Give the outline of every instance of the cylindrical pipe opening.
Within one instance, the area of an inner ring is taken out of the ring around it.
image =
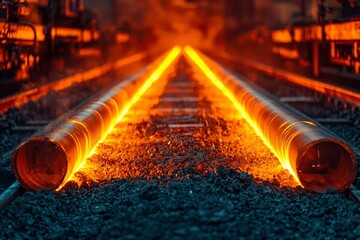
[[[50,190],[57,188],[63,181],[67,172],[67,158],[63,149],[50,139],[44,138],[33,138],[19,147],[14,154],[12,161],[16,174],[22,178],[18,177],[18,178],[23,186],[31,190],[39,190],[43,189]]]
[[[335,192],[341,192],[348,188],[354,179],[356,172],[356,159],[352,151],[343,143],[335,139],[326,139],[321,141],[312,142],[306,146],[300,155],[297,161],[297,171],[299,179],[302,184],[307,190],[320,193]]]

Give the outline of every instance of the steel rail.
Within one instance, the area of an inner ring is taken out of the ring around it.
[[[45,84],[39,87],[32,89],[1,99],[0,100],[0,113],[4,112],[11,108],[18,107],[31,101],[36,100],[44,96],[51,91],[60,91],[70,87],[74,84],[89,81],[108,73],[115,70],[125,66],[136,62],[146,58],[147,54],[143,52],[115,61],[111,63],[105,64],[73,75],[50,83]]]
[[[249,68],[254,69],[261,72],[273,77],[301,86],[308,88],[326,95],[343,99],[353,104],[360,105],[360,94],[353,91],[319,81],[315,79],[297,74],[284,70],[261,63],[240,57],[231,55],[223,51],[218,51],[215,53],[211,52],[211,55],[236,63],[240,64]]]
[[[342,192],[349,189],[355,178],[357,162],[355,155],[349,146],[348,146],[331,133],[318,126],[305,117],[299,116],[285,107],[278,101],[264,94],[261,90],[233,75],[218,64],[207,57],[189,47],[185,47],[185,51],[187,55],[198,68],[204,74],[219,88],[227,95],[244,117],[279,159],[285,168],[289,170],[293,175],[302,185],[307,191],[320,193],[333,192]]]
[[[15,175],[19,181],[26,189],[34,191],[46,189],[49,190],[56,189],[66,182],[79,167],[85,158],[90,154],[92,150],[107,134],[118,121],[136,101],[134,97],[139,97],[172,66],[180,53],[180,47],[175,47],[152,64],[138,77],[134,77],[120,83],[82,108],[67,120],[38,136],[35,136],[22,143],[15,151],[11,159],[12,165]]]
[[[13,184],[2,193],[0,195],[0,210],[4,208],[15,199],[23,193],[25,192],[25,190],[18,181],[15,181]]]

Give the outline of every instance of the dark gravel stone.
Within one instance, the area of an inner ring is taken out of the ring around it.
[[[227,174],[217,175],[218,182],[214,183],[212,174],[180,181],[174,181],[167,185],[146,181],[111,181],[106,184],[97,186],[90,190],[71,188],[58,194],[50,192],[28,193],[19,198],[0,213],[0,239],[40,238],[47,239],[59,238],[86,239],[92,238],[105,239],[113,238],[128,239],[200,239],[206,238],[217,239],[231,238],[238,239],[281,238],[302,239],[306,238],[319,239],[355,239],[360,238],[360,214],[359,205],[348,200],[342,195],[312,195],[302,191],[295,192],[290,189],[273,187],[267,183],[259,184],[250,179],[247,184],[242,184],[242,190],[237,192],[223,191],[230,185],[240,185],[235,181],[227,181],[240,179],[240,174],[230,170],[223,169]]]
[[[141,193],[140,196],[141,199],[151,201],[157,200],[159,193],[159,187],[156,185],[151,186],[150,184],[150,186],[146,186]]]

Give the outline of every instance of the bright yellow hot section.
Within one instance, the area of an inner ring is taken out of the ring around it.
[[[123,106],[119,114],[113,119],[111,119],[111,126],[104,126],[109,129],[103,134],[101,139],[96,143],[96,145],[91,148],[91,150],[85,158],[78,159],[76,164],[74,168],[69,177],[65,180],[61,186],[56,189],[57,191],[61,189],[68,181],[72,180],[75,173],[80,169],[81,169],[85,162],[85,159],[89,157],[94,154],[94,150],[108,135],[113,129],[116,124],[120,122],[130,109],[141,97],[164,73],[175,60],[181,52],[181,48],[179,46],[175,46],[169,53],[159,65],[155,69],[139,88],[132,96]],[[69,120],[72,122],[80,125],[84,128],[85,126],[86,132],[92,131],[83,123],[76,120]],[[84,145],[88,145],[88,142],[91,142],[91,139],[87,139],[86,144]],[[94,127],[99,127],[98,125]]]
[[[126,115],[129,110],[139,99],[160,77],[169,66],[170,64],[174,62],[174,61],[181,52],[181,48],[179,46],[175,46],[169,54],[153,73],[150,76],[125,106],[122,111],[117,120],[117,122],[120,122],[122,118]]]
[[[184,50],[186,54],[201,70],[217,88],[221,90],[224,94],[232,103],[236,109],[240,112],[242,116],[251,126],[254,130],[261,138],[263,142],[267,145],[280,161],[285,169],[287,169],[292,175],[296,181],[300,184],[300,182],[297,176],[291,166],[290,161],[288,157],[286,152],[277,152],[262,132],[257,123],[248,113],[243,105],[239,102],[230,89],[226,87],[219,77],[215,74],[205,62],[194,49],[187,45]]]

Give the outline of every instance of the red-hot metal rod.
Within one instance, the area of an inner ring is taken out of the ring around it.
[[[139,77],[133,78],[119,84],[106,93],[91,102],[82,108],[69,119],[39,136],[32,137],[20,145],[13,154],[11,160],[13,169],[16,176],[19,181],[26,189],[35,191],[44,189],[51,190],[59,187],[74,173],[96,145],[103,139],[122,116],[134,103],[134,96],[138,97],[157,80],[173,65],[180,53],[180,47],[175,47],[172,51],[161,57],[147,68],[144,74]]]
[[[142,52],[116,61],[112,63],[110,63],[88,70],[63,79],[58,80],[41,86],[35,89],[31,89],[26,91],[6,98],[0,99],[0,113],[4,112],[9,109],[14,107],[18,107],[31,101],[36,100],[44,96],[51,91],[60,91],[70,87],[74,84],[88,81],[94,79],[119,68],[124,66],[135,62],[144,59],[147,55],[146,53]]]
[[[281,161],[284,167],[287,168],[302,185],[307,191],[320,193],[333,192],[342,192],[349,189],[356,176],[357,163],[356,158],[351,148],[331,133],[317,126],[306,118],[299,116],[284,106],[278,101],[268,96],[251,84],[245,82],[238,78],[204,55],[195,51],[191,47],[186,47],[185,51],[187,55],[209,79],[221,89],[222,88],[228,91],[244,117],[253,127]]]

